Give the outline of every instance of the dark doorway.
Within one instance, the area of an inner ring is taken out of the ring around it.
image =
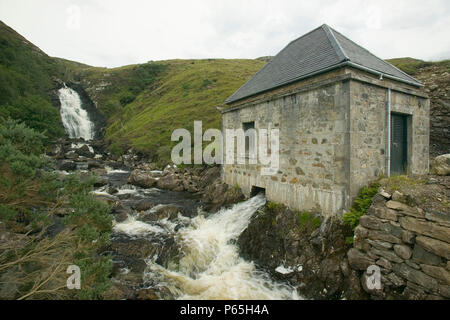
[[[408,122],[407,120],[407,116],[395,114],[391,114],[391,175],[401,175],[407,173],[407,155],[408,151],[407,142],[408,141],[407,136],[407,126]]]
[[[260,187],[252,186],[251,191],[251,197],[253,197],[261,193],[263,193],[265,196],[265,189]]]

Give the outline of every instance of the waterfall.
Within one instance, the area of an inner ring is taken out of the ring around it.
[[[170,290],[178,299],[221,299],[245,300],[280,299],[300,299],[296,292],[295,288],[274,281],[264,272],[257,270],[253,263],[246,261],[239,256],[239,249],[234,242],[247,227],[253,214],[267,201],[263,195],[259,195],[228,209],[224,209],[206,219],[201,215],[189,220],[191,225],[178,231],[179,240],[183,255],[178,266],[172,269],[162,267],[149,258],[148,266],[145,276],[150,279],[160,279],[162,283],[167,283]]]
[[[77,92],[70,88],[64,86],[63,88],[59,89],[58,93],[61,104],[60,112],[62,118],[63,124],[70,138],[82,138],[87,141],[88,140],[92,140],[94,137],[94,124],[89,118],[88,112],[81,107],[81,100]]]

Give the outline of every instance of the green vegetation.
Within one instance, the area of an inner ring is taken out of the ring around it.
[[[59,111],[54,107],[43,97],[36,95],[24,97],[17,97],[14,102],[3,105],[0,110],[0,117],[16,119],[20,120],[26,123],[28,127],[29,127],[43,133],[47,136],[53,138],[64,135],[64,130],[62,126],[57,125],[61,120]],[[45,138],[45,142],[49,142],[49,139]]]
[[[100,112],[112,122],[114,118],[122,112],[123,107],[131,103],[146,89],[153,86],[159,80],[161,76],[167,68],[167,64],[156,62],[150,62],[145,64],[135,65],[131,65],[113,69],[90,67],[79,70],[77,74],[80,79],[90,86],[95,87],[105,87],[96,93],[96,99]]]
[[[151,90],[146,89],[136,96],[135,100],[119,110],[117,114],[111,116],[110,121],[111,125],[107,128],[106,139],[111,142],[115,142],[124,147],[132,147],[151,156],[163,164],[168,162],[170,158],[170,151],[177,142],[171,142],[172,131],[178,128],[185,128],[193,132],[193,124],[195,120],[203,120],[203,130],[221,127],[220,122],[221,116],[216,107],[219,105],[261,67],[265,63],[255,60],[179,60],[163,61],[156,65],[165,66],[164,72],[158,73],[160,78]]]
[[[367,186],[362,187],[354,201],[350,211],[343,216],[343,221],[347,224],[354,230],[359,223],[360,217],[366,214],[368,210],[372,203],[372,199],[377,193],[380,186],[379,182],[375,182]]]
[[[425,184],[427,181],[427,179],[421,179],[411,178],[405,175],[401,175],[397,176],[393,176],[389,178],[384,178],[380,179],[380,184],[382,184],[386,191],[391,193],[395,191],[399,191],[404,188],[413,187],[420,184]]]
[[[298,221],[298,225],[302,231],[307,231],[311,232],[315,230],[321,226],[322,220],[320,216],[313,215],[312,213],[308,212],[296,212],[297,217]]]
[[[274,202],[267,202],[266,206],[269,211],[274,212],[281,210],[284,206],[283,204],[279,204]]]
[[[445,60],[437,62],[429,62],[417,59],[406,57],[408,58],[398,58],[386,60],[388,62],[392,64],[403,71],[411,75],[415,75],[420,72],[421,69],[427,67],[435,65],[446,66],[450,71],[450,60]]]
[[[1,170],[0,183],[0,230],[8,241],[0,242],[0,299],[97,299],[110,285],[109,277],[112,265],[108,256],[103,256],[98,253],[108,244],[112,227],[112,220],[108,206],[95,200],[91,194],[95,177],[81,180],[76,174],[62,179],[50,171],[51,165],[48,159],[42,156],[45,136],[14,120],[7,120],[0,123],[0,166]],[[78,265],[81,270],[81,290],[70,290],[66,288],[67,275],[66,270],[69,265]],[[59,224],[60,232],[53,231]]]
[[[54,87],[52,78],[56,77],[65,81],[74,73],[69,70],[73,67],[83,65],[61,59],[55,59],[50,57],[0,21],[0,116],[7,117],[23,121],[32,128],[44,131],[49,138],[59,137],[64,133],[58,109],[51,104],[51,92]]]

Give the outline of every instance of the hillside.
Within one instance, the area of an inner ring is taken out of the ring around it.
[[[11,117],[23,121],[31,127],[46,132],[50,138],[60,137],[64,134],[58,110],[55,90],[61,81],[74,83],[83,88],[98,109],[107,119],[106,142],[111,146],[111,150],[118,154],[132,147],[156,159],[168,160],[172,143],[170,137],[173,130],[179,128],[191,129],[195,120],[203,120],[203,128],[220,128],[220,113],[215,109],[219,105],[267,62],[271,57],[262,57],[254,60],[236,59],[172,60],[151,62],[111,69],[93,67],[64,59],[50,57],[5,24],[0,21],[0,117]],[[425,89],[431,99],[431,154],[435,155],[450,152],[450,103],[449,99],[450,67],[450,60],[439,62],[428,62],[411,58],[388,59],[388,61],[425,83]]]
[[[51,104],[54,86],[53,78],[66,79],[68,75],[68,61],[61,59],[55,59],[50,57],[15,31],[0,21],[0,117],[10,117],[24,121],[32,128],[46,132],[49,137],[55,138],[64,134],[58,110]]]
[[[113,151],[118,153],[132,147],[155,158],[165,161],[169,159],[171,146],[170,140],[172,131],[178,128],[192,129],[194,120],[202,120],[204,128],[220,128],[220,114],[216,108],[220,104],[251,76],[263,66],[266,62],[257,60],[241,60],[207,59],[203,60],[173,60],[153,62],[113,69],[105,69],[93,68],[82,71],[81,82],[97,106],[108,118],[108,126],[105,139],[113,145]]]

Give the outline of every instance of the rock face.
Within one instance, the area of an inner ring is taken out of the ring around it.
[[[347,255],[349,264],[352,269],[359,272],[363,289],[374,299],[442,299],[449,298],[450,280],[449,266],[450,250],[450,227],[447,222],[450,215],[450,210],[432,211],[428,208],[423,209],[418,206],[410,206],[412,198],[397,192],[394,201],[387,196],[379,197],[384,191],[380,190],[377,200],[373,202],[366,216],[361,217],[360,224],[355,230],[354,247],[348,251]],[[379,287],[376,291],[367,287],[367,278],[366,269],[374,264],[379,267],[381,274]]]
[[[319,227],[301,219],[298,213],[283,207],[272,208],[267,204],[263,211],[257,214],[239,238],[238,243],[243,257],[266,270],[276,279],[287,280],[293,285],[299,287],[299,293],[306,298],[321,299],[359,299],[364,298],[366,294],[362,291],[358,272],[349,268],[348,262],[345,258],[349,246],[345,241],[345,237],[351,234],[351,230],[339,221],[330,219],[326,221]],[[364,257],[356,249],[352,249],[350,255],[362,268],[374,262],[372,258]]]
[[[413,75],[424,84],[426,93],[430,96],[430,156],[436,156],[442,154],[450,153],[450,98],[449,94],[450,84],[450,74],[445,66],[436,64],[425,66],[419,70],[417,74]]]
[[[432,165],[432,170],[435,174],[439,175],[444,176],[450,175],[450,154],[445,154],[437,157],[433,160]]]

